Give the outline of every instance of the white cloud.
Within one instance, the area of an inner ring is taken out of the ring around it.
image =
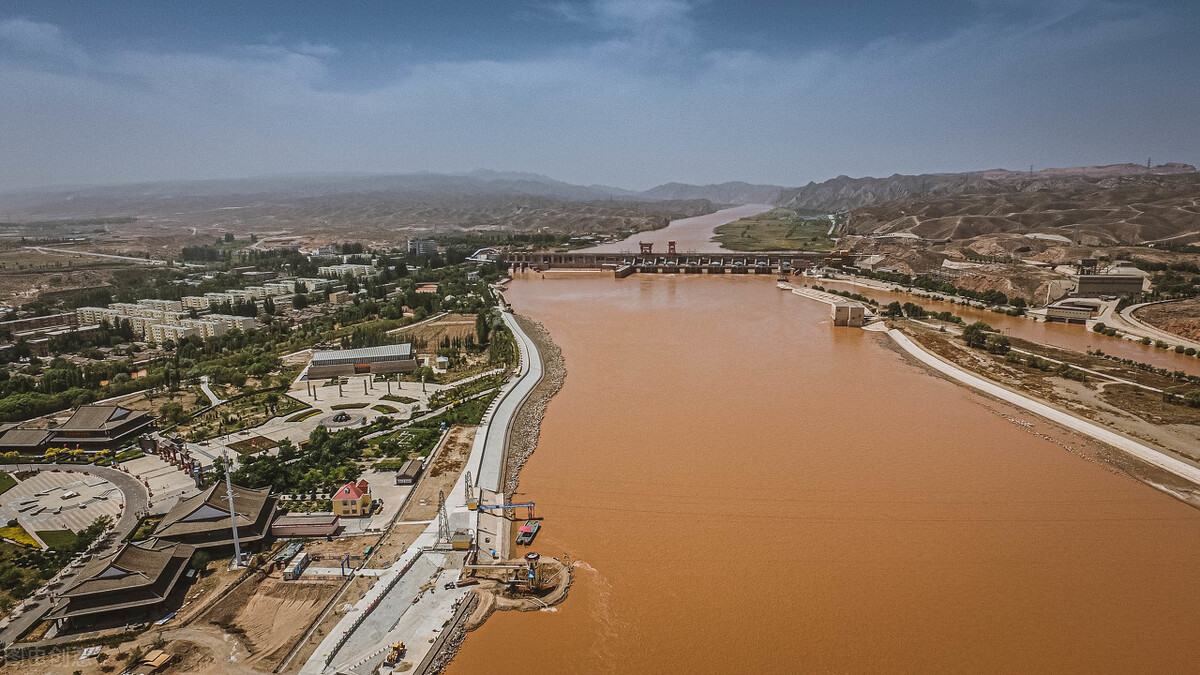
[[[52,57],[81,64],[84,60],[83,50],[65,37],[61,29],[53,24],[20,18],[14,18],[0,22],[0,43],[22,52]]]

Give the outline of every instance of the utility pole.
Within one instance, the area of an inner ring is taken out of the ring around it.
[[[222,456],[225,473],[225,479],[228,503],[230,513],[234,550],[235,554],[233,568],[242,568],[242,557],[236,521],[236,513],[234,503],[234,495],[231,482],[229,461],[227,453],[223,449]]]

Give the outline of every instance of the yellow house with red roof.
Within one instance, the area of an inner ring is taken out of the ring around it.
[[[339,517],[359,517],[369,515],[372,501],[369,483],[364,479],[357,482],[350,482],[340,488],[332,496],[332,512]]]

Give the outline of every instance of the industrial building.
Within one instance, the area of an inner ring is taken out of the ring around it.
[[[1099,308],[1083,304],[1079,301],[1062,300],[1045,307],[1045,321],[1050,322],[1085,324],[1091,318],[1093,314]]]
[[[854,302],[838,302],[832,304],[830,316],[835,326],[862,327],[865,322],[865,307],[861,304]]]
[[[1146,283],[1146,277],[1141,274],[1081,274],[1076,277],[1076,288],[1074,294],[1079,297],[1094,297],[1132,295],[1143,293]]]
[[[359,374],[380,374],[413,372],[418,366],[410,344],[400,344],[349,350],[338,350],[315,352],[305,378],[310,380]]]

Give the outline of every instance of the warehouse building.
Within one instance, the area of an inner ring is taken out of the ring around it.
[[[400,344],[358,349],[315,352],[306,377],[310,380],[359,374],[382,374],[411,372],[417,368],[418,363],[412,351],[411,344]]]

